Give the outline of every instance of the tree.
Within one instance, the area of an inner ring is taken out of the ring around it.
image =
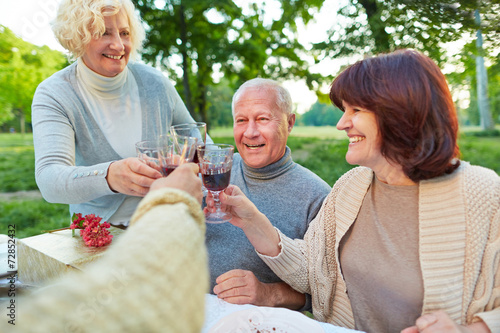
[[[146,61],[167,70],[171,79],[177,83],[176,87],[195,118],[206,122],[210,121],[207,111],[210,106],[207,97],[209,89],[217,84],[214,74],[222,75],[233,90],[244,81],[258,76],[276,79],[287,79],[295,77],[305,78],[308,86],[318,88],[323,79],[320,75],[309,73],[307,61],[303,59],[307,50],[298,42],[296,19],[301,19],[307,23],[313,16],[316,9],[321,7],[323,0],[277,0],[281,7],[281,17],[273,19],[271,23],[265,23],[265,9],[254,3],[250,3],[247,14],[231,0],[166,0],[162,2],[151,0],[134,0],[148,28],[143,57]],[[176,72],[175,59],[181,64],[182,73]]]
[[[482,55],[481,49],[468,49],[468,56],[478,59],[482,56],[488,57],[488,51],[496,50],[500,45],[500,5],[497,0],[381,0],[350,0],[349,4],[342,8],[338,13],[347,20],[337,20],[338,24],[331,28],[329,40],[315,45],[315,49],[318,53],[317,59],[343,57],[392,51],[399,48],[415,48],[422,51],[428,55],[440,65],[450,61],[446,51],[447,43],[463,39],[470,40],[476,37],[476,33],[480,28],[488,47]],[[477,66],[466,67],[467,61],[457,65],[468,72],[467,77],[474,75]],[[482,22],[479,27],[473,15],[478,10],[482,15]],[[457,86],[464,86],[466,81],[452,83]],[[489,61],[498,62],[498,60],[490,56]],[[481,86],[487,86],[484,82]]]
[[[19,118],[21,132],[24,133],[25,121],[30,121],[31,113],[31,106],[34,93],[39,83],[56,71],[65,67],[69,63],[61,52],[52,50],[46,46],[39,47],[24,41],[16,36],[11,30],[6,27],[0,25],[0,125],[16,117]]]
[[[338,109],[331,104],[325,104],[317,102],[311,106],[310,110],[303,114],[300,118],[300,123],[307,126],[335,126],[343,115],[343,113]]]

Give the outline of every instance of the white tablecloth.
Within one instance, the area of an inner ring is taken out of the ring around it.
[[[206,294],[206,305],[205,322],[201,333],[227,333],[238,332],[285,333],[349,333],[360,332],[316,321],[306,316],[299,312],[281,308],[263,307],[259,307],[251,305],[239,305],[231,304],[217,298],[216,296]]]

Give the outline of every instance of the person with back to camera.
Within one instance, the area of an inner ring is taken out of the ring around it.
[[[161,173],[136,159],[135,142],[154,139],[167,132],[171,125],[194,121],[172,84],[160,71],[142,64],[129,62],[129,58],[137,54],[145,35],[140,19],[136,15],[133,3],[129,0],[62,0],[53,27],[55,35],[63,47],[68,50],[76,61],[40,84],[35,93],[32,108],[32,115],[35,156],[36,180],[43,196],[49,202],[65,203],[70,205],[70,213],[95,214],[115,225],[126,225],[141,198],[148,193],[149,187],[154,180],[161,177]]]
[[[457,115],[445,77],[435,63],[428,57],[414,50],[402,50],[359,61],[345,70],[333,81],[330,92],[331,101],[345,113],[336,126],[350,137],[346,161],[360,166],[349,171],[337,181],[317,217],[311,224],[303,240],[293,240],[277,230],[237,187],[231,185],[220,198],[233,215],[232,223],[242,229],[261,257],[282,279],[298,291],[311,294],[313,311],[316,319],[345,327],[371,332],[500,332],[500,178],[494,171],[459,160]]]
[[[234,123],[233,128],[235,142],[239,153],[235,154],[231,174],[231,183],[240,187],[245,194],[269,219],[272,223],[290,237],[302,239],[310,222],[315,217],[331,188],[327,183],[309,170],[292,161],[291,150],[287,146],[287,140],[295,122],[295,116],[292,111],[292,101],[289,92],[277,82],[269,79],[256,78],[243,83],[233,96],[232,106]],[[257,255],[241,230],[228,223],[222,224],[207,224],[206,242],[209,254],[211,285],[215,294],[229,303],[285,307],[293,309],[309,309],[310,302],[306,303],[305,295],[294,290],[273,273]]]
[[[205,309],[205,297],[208,287],[207,253],[204,244],[205,221],[201,208],[202,191],[198,165],[187,163],[180,166],[167,177],[159,178],[152,183],[151,190],[140,203],[132,217],[130,227],[109,245],[101,257],[80,270],[74,269],[25,295],[15,297],[17,319],[8,324],[9,317],[0,321],[0,332],[171,332],[199,333],[203,326]]]

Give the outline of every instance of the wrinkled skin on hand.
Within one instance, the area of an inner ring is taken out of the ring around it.
[[[150,187],[155,180],[162,177],[162,175],[160,171],[143,162],[137,158],[127,158],[118,161],[112,162],[108,169],[108,173],[106,177],[109,187],[116,192],[128,195],[143,197],[149,192]]]

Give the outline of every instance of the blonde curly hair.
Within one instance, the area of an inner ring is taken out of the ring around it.
[[[128,17],[132,46],[131,53],[132,59],[137,56],[145,37],[145,32],[140,19],[135,13],[135,7],[130,0],[63,0],[60,4],[56,18],[52,24],[52,29],[57,39],[62,46],[70,52],[73,59],[80,57],[85,53],[86,47],[92,39],[100,38],[105,33],[105,26],[104,17],[116,15],[122,8]]]

